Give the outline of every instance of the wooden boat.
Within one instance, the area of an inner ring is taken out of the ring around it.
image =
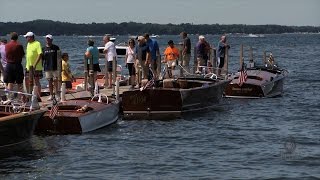
[[[253,67],[246,70],[247,75],[247,79],[240,87],[239,82],[240,71],[238,72],[231,77],[232,80],[225,90],[225,97],[242,98],[254,98],[273,97],[282,95],[283,89],[284,80],[287,74],[286,70],[275,68],[272,69],[264,67]]]
[[[38,121],[43,115],[47,111],[43,110],[40,110],[38,103],[34,97],[34,101],[30,103],[21,101],[11,100],[4,101],[4,96],[1,95],[2,99],[0,105],[0,148],[12,147],[18,145],[20,145],[28,141],[33,134],[36,125]],[[29,96],[29,100],[33,96],[30,94],[14,92],[15,91],[5,91],[7,92],[14,93],[25,96]],[[4,91],[0,91],[2,95]],[[31,108],[30,105],[34,105]]]
[[[40,119],[36,127],[35,133],[40,134],[79,134],[88,132],[104,127],[113,123],[117,121],[118,117],[119,109],[119,101],[106,96],[96,95],[94,98],[80,98],[66,101],[58,104],[58,111],[56,115],[52,120],[50,117],[51,106],[42,119]]]
[[[124,118],[150,118],[175,117],[180,116],[184,113],[202,110],[215,106],[219,103],[222,98],[224,88],[225,88],[230,81],[228,80],[223,80],[199,77],[187,77],[189,78],[166,79],[157,82],[155,87],[148,88],[141,90],[135,90],[123,92],[122,99],[122,105]]]
[[[249,66],[246,70],[246,80],[242,83],[240,83],[240,76],[241,72],[240,71],[234,74],[230,77],[231,81],[229,85],[225,88],[225,96],[235,98],[258,98],[273,97],[282,95],[283,91],[284,80],[287,75],[287,71],[276,66],[273,58],[271,53],[268,61],[264,60],[264,66],[255,66],[252,59],[250,61]],[[243,60],[241,60],[241,64],[243,64]],[[265,54],[264,52],[264,57],[266,57]]]

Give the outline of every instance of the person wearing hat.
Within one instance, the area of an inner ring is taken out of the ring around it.
[[[144,37],[146,41],[146,45],[149,47],[151,60],[150,62],[151,66],[152,69],[155,74],[153,75],[157,76],[155,78],[156,80],[158,76],[160,72],[159,70],[159,72],[157,71],[158,67],[157,69],[158,63],[158,56],[160,56],[160,53],[158,44],[156,40],[150,38],[148,33],[146,33],[145,35],[144,33]],[[159,64],[160,66],[160,63]]]
[[[7,64],[5,67],[4,74],[4,82],[8,84],[7,87],[8,90],[13,90],[13,85],[16,83],[18,86],[18,91],[22,92],[24,75],[23,71],[22,60],[25,54],[23,47],[18,41],[18,34],[14,32],[12,33],[11,34],[11,41],[5,45],[6,56]]]
[[[43,76],[42,71],[43,70],[42,61],[42,56],[43,54],[40,42],[36,40],[35,41],[35,36],[33,32],[28,32],[23,36],[27,39],[26,58],[26,64],[25,81],[26,87],[28,91],[30,89],[29,84],[29,75],[30,67],[33,67],[34,69],[33,77],[35,84],[36,87],[37,85],[37,93],[38,99],[40,102],[41,88],[40,80]]]
[[[58,95],[58,76],[59,74],[57,69],[58,59],[57,55],[60,48],[56,45],[52,43],[53,41],[53,36],[50,34],[49,34],[45,36],[46,41],[46,45],[43,47],[42,48],[43,55],[42,58],[43,62],[43,66],[46,78],[48,80],[50,96],[49,95],[48,101],[52,100],[54,95]],[[54,88],[54,93],[53,91]]]
[[[4,70],[7,63],[6,57],[5,46],[7,44],[7,40],[5,38],[1,38],[0,41],[0,60],[1,58],[0,65],[1,79],[3,82],[4,78],[3,80],[4,76]]]
[[[194,73],[201,73],[202,67],[208,66],[207,65],[207,64],[209,57],[210,46],[208,42],[206,41],[204,36],[202,35],[200,35],[199,38],[199,40],[196,46],[197,67],[197,71]]]
[[[145,38],[143,36],[139,36],[138,39],[138,46],[136,48],[136,62],[141,66],[142,72],[142,79],[148,79],[148,66],[150,59],[150,51],[148,46],[147,46]],[[136,88],[139,88],[139,84],[142,82],[138,82],[136,86]],[[137,73],[140,71],[136,71]]]
[[[165,49],[164,54],[164,60],[163,62],[167,63],[168,69],[168,73],[170,78],[172,78],[173,72],[175,68],[177,60],[179,57],[179,51],[175,46],[174,48],[174,44],[172,40],[169,40],[168,43],[168,47]]]

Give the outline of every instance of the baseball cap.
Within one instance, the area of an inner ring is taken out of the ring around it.
[[[23,36],[26,37],[34,36],[34,33],[32,32],[28,32]]]
[[[49,34],[44,37],[51,39],[52,41],[53,37],[51,34]]]

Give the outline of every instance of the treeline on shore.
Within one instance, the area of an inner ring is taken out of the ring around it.
[[[256,25],[234,24],[229,25],[213,24],[192,24],[188,23],[176,24],[166,24],[144,23],[129,22],[117,23],[102,23],[80,24],[47,20],[33,20],[35,21],[21,22],[0,22],[0,30],[1,36],[8,34],[13,31],[22,34],[31,31],[39,35],[43,35],[49,33],[56,35],[103,35],[107,33],[110,34],[126,35],[130,34],[135,35],[147,32],[154,34],[162,34],[171,35],[178,34],[183,31],[185,31],[190,34],[212,34],[235,33],[242,33],[247,34],[251,33],[256,34],[269,34],[292,33],[300,33],[304,32],[311,33],[320,33],[320,26],[293,26],[271,25]]]

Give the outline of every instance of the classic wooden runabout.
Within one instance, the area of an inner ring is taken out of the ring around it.
[[[247,78],[245,82],[240,86],[239,81],[240,72],[238,72],[231,77],[232,80],[225,90],[225,97],[242,98],[254,98],[273,97],[282,95],[283,91],[284,80],[287,74],[285,70],[279,69],[271,69],[264,67],[253,67],[255,68],[250,68],[246,70]]]
[[[250,57],[249,61],[248,68],[245,68],[243,57],[243,45],[241,45],[240,56],[240,65],[242,70],[230,76],[231,82],[226,88],[224,93],[226,97],[239,98],[256,98],[273,97],[282,95],[283,91],[284,80],[288,73],[285,69],[282,69],[277,66],[271,52],[267,61],[266,56],[266,52],[264,52],[263,66],[256,66],[253,60],[252,48],[250,48]],[[245,78],[242,76],[245,71]]]
[[[155,87],[147,88],[142,90],[138,89],[124,92],[122,96],[122,106],[125,119],[126,118],[138,118],[169,117],[173,116],[174,117],[179,116],[183,113],[203,110],[217,105],[222,98],[224,89],[230,81],[228,80],[221,80],[206,78],[180,78],[176,79],[166,79],[157,82]]]
[[[50,107],[43,117],[39,121],[36,127],[35,132],[38,134],[79,134],[88,132],[104,127],[113,123],[117,121],[119,112],[119,101],[111,98],[106,98],[105,96],[101,98],[101,102],[98,102],[98,97],[92,99],[85,98],[69,100],[58,104],[58,111],[56,115],[52,118],[50,118],[50,112],[52,107]]]
[[[1,90],[0,94],[2,99],[0,103],[0,149],[8,147],[10,148],[17,145],[18,146],[26,142],[30,139],[34,132],[35,127],[38,121],[43,115],[46,111],[40,109],[35,97],[31,103],[27,100],[33,99],[31,94],[16,92],[12,91]],[[19,96],[15,96],[20,98],[29,96],[23,101],[14,99],[6,100],[6,95],[4,95],[3,91],[7,94],[14,94]]]

